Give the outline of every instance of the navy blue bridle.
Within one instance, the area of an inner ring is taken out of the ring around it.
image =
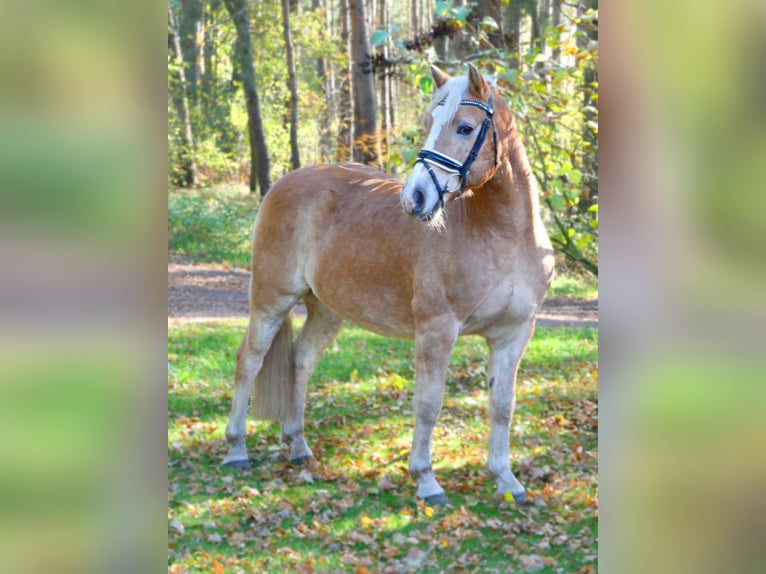
[[[467,159],[462,164],[446,155],[436,151],[423,148],[419,151],[416,162],[422,163],[427,170],[439,194],[439,205],[443,207],[445,193],[462,193],[465,189],[467,177],[471,166],[477,157],[486,137],[490,124],[492,128],[494,151],[494,165],[497,166],[497,136],[493,120],[494,111],[493,104],[493,97],[491,93],[487,104],[479,101],[468,99],[461,99],[460,105],[476,106],[486,112],[485,118],[480,127],[479,132]],[[446,181],[443,187],[432,168],[432,163],[452,174]],[[451,191],[446,189],[448,181],[455,176],[459,177],[460,185],[459,190]]]

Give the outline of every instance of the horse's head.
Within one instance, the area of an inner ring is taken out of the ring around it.
[[[497,163],[497,138],[493,123],[494,111],[494,97],[491,89],[476,67],[470,64],[468,76],[454,78],[432,65],[432,74],[438,89],[426,112],[426,127],[428,135],[425,145],[419,152],[417,162],[401,191],[400,200],[405,213],[421,221],[430,221],[441,216],[445,195],[454,194],[458,195],[468,188],[478,188],[491,178],[495,171]]]

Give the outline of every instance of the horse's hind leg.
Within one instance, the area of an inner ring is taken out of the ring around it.
[[[297,298],[281,296],[268,307],[261,305],[252,307],[249,323],[244,337],[237,351],[233,393],[230,417],[226,427],[226,436],[229,448],[227,456],[223,460],[223,466],[238,468],[248,468],[251,464],[245,447],[247,417],[250,394],[255,378],[261,368],[265,356],[284,321]]]
[[[290,460],[295,463],[301,463],[310,459],[313,455],[304,438],[304,415],[307,384],[323,351],[334,339],[342,324],[342,319],[319,301],[310,291],[304,298],[308,312],[306,321],[294,344],[294,369],[295,383],[291,413],[282,424],[282,439],[290,444]]]
[[[509,456],[509,443],[510,425],[515,405],[515,384],[518,365],[532,333],[534,324],[530,322],[515,327],[503,336],[487,339],[490,352],[489,360],[490,430],[488,462],[488,468],[497,485],[496,494],[504,496],[509,491],[516,502],[520,503],[526,500],[525,490],[511,471]]]

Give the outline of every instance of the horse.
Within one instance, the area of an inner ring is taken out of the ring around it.
[[[254,222],[249,324],[237,352],[231,412],[225,431],[229,449],[222,466],[244,468],[252,466],[245,447],[248,402],[252,392],[253,417],[281,421],[281,439],[290,446],[289,461],[299,465],[314,456],[304,437],[304,414],[307,384],[323,350],[334,340],[344,320],[384,336],[415,339],[414,429],[408,470],[417,487],[416,496],[433,505],[450,503],[432,470],[431,439],[441,408],[448,365],[457,336],[472,334],[486,338],[489,351],[488,384],[490,425],[487,467],[497,486],[496,497],[510,493],[517,503],[526,501],[526,491],[511,471],[509,447],[510,424],[515,404],[515,381],[519,362],[533,332],[536,312],[549,288],[554,269],[552,248],[539,213],[538,190],[515,121],[503,99],[472,64],[466,76],[453,77],[433,66],[431,70],[436,90],[425,116],[427,139],[406,182],[374,169],[354,163],[308,167],[285,174],[267,193]],[[299,300],[304,300],[308,317],[294,341],[289,313]]]

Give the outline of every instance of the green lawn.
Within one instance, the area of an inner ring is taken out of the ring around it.
[[[169,572],[388,572],[493,571],[594,572],[597,568],[597,378],[597,333],[595,329],[537,329],[521,366],[511,444],[513,470],[526,487],[532,504],[521,506],[493,499],[494,486],[485,469],[488,428],[485,373],[486,347],[481,338],[460,339],[448,375],[444,407],[434,436],[433,457],[438,478],[447,491],[455,508],[428,508],[416,501],[407,469],[413,419],[411,411],[413,343],[383,338],[347,325],[323,357],[310,385],[305,432],[317,459],[306,468],[266,460],[278,450],[278,425],[252,421],[248,424],[248,450],[261,464],[247,471],[224,471],[218,466],[226,451],[224,432],[230,403],[234,356],[245,322],[169,326],[168,429],[169,483],[168,500]]]
[[[598,278],[588,274],[577,275],[569,274],[561,274],[557,273],[554,277],[547,298],[560,297],[570,297],[592,299],[598,297]]]

